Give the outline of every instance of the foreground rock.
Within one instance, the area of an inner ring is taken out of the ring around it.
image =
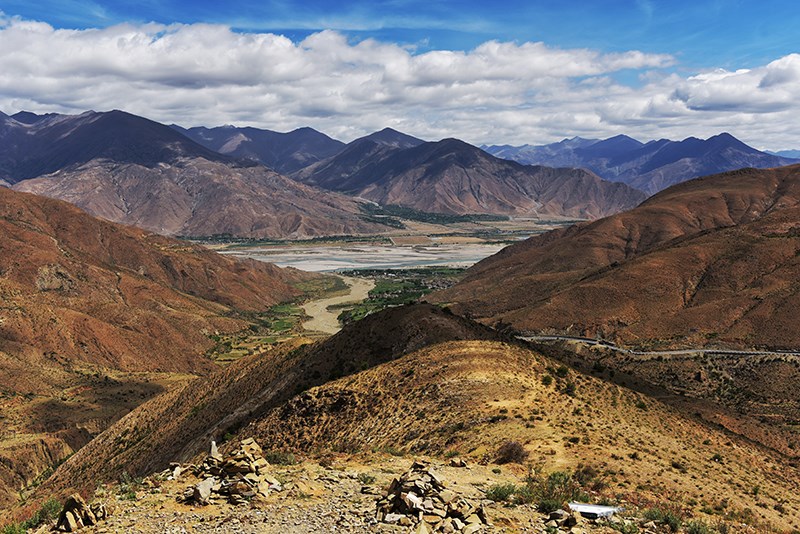
[[[178,497],[179,501],[208,505],[217,500],[226,500],[232,504],[241,504],[257,496],[266,497],[273,491],[281,491],[282,487],[279,481],[268,474],[269,463],[264,459],[262,450],[256,441],[251,438],[242,441],[239,448],[226,458],[219,453],[216,444],[212,442],[211,451],[201,466],[194,468],[195,475],[203,480],[199,483],[186,489],[183,495]],[[170,475],[176,478],[186,469],[179,465],[175,465]]]
[[[377,505],[377,519],[384,523],[415,527],[413,531],[419,534],[425,534],[434,532],[471,534],[482,531],[489,523],[484,507],[460,496],[455,492],[446,488],[442,479],[432,470],[427,462],[415,461],[410,470],[398,479],[394,479]]]
[[[107,518],[107,512],[105,506],[100,503],[94,503],[89,506],[79,494],[72,494],[66,501],[59,515],[56,525],[55,530],[65,532],[74,532],[86,526],[94,525]]]

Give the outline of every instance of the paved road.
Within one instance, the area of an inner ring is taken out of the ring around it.
[[[530,335],[519,335],[517,339],[534,342],[549,341],[566,341],[580,343],[590,346],[595,346],[621,353],[640,356],[668,356],[716,354],[738,355],[745,356],[770,356],[774,355],[793,356],[800,356],[800,351],[753,351],[718,349],[708,349],[704,348],[655,351],[640,351],[624,348],[607,341],[583,337]]]
[[[335,334],[341,329],[338,319],[340,310],[328,311],[328,307],[339,304],[357,303],[367,298],[369,291],[375,286],[375,282],[369,279],[348,277],[340,276],[349,287],[349,293],[341,296],[311,301],[303,305],[304,312],[312,318],[302,324],[304,330]]]

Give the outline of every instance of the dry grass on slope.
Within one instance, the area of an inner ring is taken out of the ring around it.
[[[122,419],[69,459],[36,493],[39,499],[52,494],[65,495],[73,490],[89,492],[99,480],[115,480],[123,471],[135,477],[163,469],[172,461],[188,459],[206,450],[210,439],[220,440],[272,409],[278,407],[304,390],[387,362],[419,348],[444,341],[495,337],[491,330],[430,305],[413,305],[384,311],[349,326],[336,335],[316,344],[302,346],[302,339],[265,353],[243,358],[225,369],[152,399]]]
[[[320,459],[332,454],[346,455],[369,466],[376,455],[413,453],[436,455],[462,454],[472,461],[495,461],[498,447],[510,440],[521,442],[530,454],[529,460],[538,471],[575,470],[581,464],[597,471],[594,497],[625,501],[627,506],[668,503],[701,518],[711,513],[787,531],[798,527],[790,512],[800,506],[800,472],[784,458],[624,388],[576,372],[522,346],[473,337],[489,337],[489,331],[431,306],[421,305],[395,309],[372,316],[315,345],[244,358],[206,380],[200,380],[151,401],[127,416],[64,464],[36,495],[39,500],[77,488],[90,491],[98,481],[115,479],[123,470],[134,476],[164,469],[173,460],[197,459],[205,453],[209,440],[231,434],[233,443],[245,437],[254,436],[268,452]],[[525,465],[509,468],[522,480]]]
[[[442,454],[457,452],[475,459],[494,460],[498,446],[510,440],[521,442],[531,454],[528,460],[541,471],[574,470],[582,463],[599,471],[606,486],[601,495],[643,505],[668,502],[702,518],[707,512],[787,530],[799,527],[791,513],[800,506],[800,471],[789,465],[785,458],[682,415],[667,406],[620,387],[557,366],[551,360],[520,347],[497,342],[463,341],[444,343],[428,347],[391,362],[302,393],[242,430],[239,436],[252,436],[272,449],[312,454],[372,452]],[[550,386],[542,383],[545,376],[556,377]]]

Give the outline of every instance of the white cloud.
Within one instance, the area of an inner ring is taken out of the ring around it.
[[[756,145],[780,148],[800,146],[793,117],[800,109],[800,55],[792,54],[759,68],[736,71],[712,70],[683,78],[671,72],[676,60],[669,55],[634,52],[607,53],[586,49],[558,49],[542,43],[514,43],[489,41],[468,52],[440,50],[417,54],[403,46],[371,40],[351,43],[340,33],[323,30],[298,43],[275,34],[235,32],[224,26],[200,24],[189,25],[125,24],[102,29],[56,30],[47,24],[0,16],[0,110],[11,112],[24,109],[40,112],[122,109],[164,122],[192,125],[240,124],[282,130],[310,125],[345,141],[388,125],[425,138],[459,137],[472,142],[537,143],[574,135],[598,137],[624,133],[641,138],[708,136],[725,129]],[[628,69],[640,72],[640,82],[630,86],[614,80],[617,73]]]

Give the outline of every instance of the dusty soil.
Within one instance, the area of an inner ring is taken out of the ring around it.
[[[308,461],[292,466],[273,466],[275,477],[285,482],[285,490],[243,505],[235,506],[225,503],[196,506],[177,502],[175,497],[200,480],[189,474],[169,481],[150,476],[134,494],[121,492],[119,485],[105,486],[97,495],[114,512],[109,519],[97,526],[86,528],[82,532],[107,534],[119,532],[158,533],[232,533],[297,534],[343,532],[352,533],[407,533],[413,529],[376,523],[375,512],[380,491],[409,468],[414,458],[377,454],[370,458],[339,455],[327,468],[316,462]],[[447,460],[434,460],[435,472],[444,478],[446,487],[475,502],[483,501],[492,524],[486,532],[544,532],[544,521],[533,505],[510,506],[484,499],[486,490],[494,484],[520,484],[526,470],[520,465],[502,466],[469,464],[466,468],[449,467]],[[575,533],[602,532],[607,530],[580,517]],[[361,482],[374,479],[369,485]]]

